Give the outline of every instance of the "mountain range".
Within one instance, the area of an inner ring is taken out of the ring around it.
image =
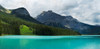
[[[78,32],[80,32],[80,34],[84,34],[93,35],[99,35],[100,33],[100,26],[92,25],[86,24],[79,21],[71,16],[63,16],[54,12],[51,10],[47,11],[45,11],[39,15],[37,16],[36,20],[38,20],[40,22],[45,24],[46,25],[56,27],[64,28],[64,29],[68,28],[74,30]]]
[[[52,26],[51,25],[51,23],[49,23],[50,25],[45,25],[48,24],[48,23],[45,22],[45,23],[39,21],[31,16],[30,15],[28,11],[26,11],[28,10],[23,7],[15,9],[11,9],[9,10],[5,8],[0,5],[0,35],[80,35],[80,33],[71,29],[67,28],[65,28],[62,24],[53,22],[51,21],[52,22]],[[55,27],[51,27],[53,26]]]

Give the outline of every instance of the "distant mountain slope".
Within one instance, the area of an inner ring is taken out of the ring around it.
[[[17,9],[12,10],[11,14],[14,15],[15,15],[20,18],[28,21],[33,22],[40,24],[42,24],[40,22],[31,17],[29,13],[25,8],[22,7]]]
[[[90,25],[80,22],[76,19],[71,16],[62,16],[58,14],[57,15],[54,11],[53,13],[50,9],[50,11],[45,11],[39,15],[38,15],[36,19],[42,23],[46,24],[47,25],[51,26],[53,25],[49,23],[57,23],[59,24],[55,24],[54,27],[58,27],[60,26],[56,26],[60,24],[63,26],[65,27],[60,27],[61,28],[69,28],[73,30],[75,30],[81,33],[82,34],[98,34],[96,35],[100,34],[100,27],[98,26],[94,26]],[[45,23],[46,22],[48,23]]]
[[[51,20],[51,22],[49,21],[47,22],[42,23],[49,26],[51,26],[59,28],[67,28],[65,27],[61,24],[56,22],[52,22]]]

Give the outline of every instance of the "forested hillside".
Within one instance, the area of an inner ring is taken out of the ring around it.
[[[51,27],[40,24],[37,24],[33,22],[27,21],[17,17],[14,15],[8,14],[4,12],[1,12],[0,10],[0,35],[79,35],[79,33],[75,31],[68,29],[64,29]]]

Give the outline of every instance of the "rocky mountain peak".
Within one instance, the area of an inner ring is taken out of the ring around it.
[[[52,11],[53,10],[47,10],[49,11],[44,11],[38,16],[50,16],[51,17],[60,16],[60,15]]]
[[[68,18],[72,19],[73,17],[70,15],[65,17]]]
[[[60,22],[64,19],[65,19],[65,16],[62,16],[56,13],[51,10],[47,11],[45,11],[39,15],[37,16],[37,20],[43,23],[46,21],[52,22],[51,21],[59,23]]]
[[[12,10],[12,14],[23,15],[30,15],[28,11],[23,7],[20,8]]]
[[[51,10],[48,10],[47,13],[56,13]]]
[[[49,11],[44,11],[41,13],[55,13],[51,10],[47,10]]]
[[[11,14],[17,15],[15,16],[25,20],[37,23],[42,24],[33,18],[32,19],[32,15],[31,17],[28,11],[26,11],[28,10],[23,7],[19,8],[12,10]]]

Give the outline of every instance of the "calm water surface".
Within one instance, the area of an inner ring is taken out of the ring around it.
[[[100,49],[100,36],[95,36],[97,35],[93,36],[1,36],[0,39],[0,49]]]

